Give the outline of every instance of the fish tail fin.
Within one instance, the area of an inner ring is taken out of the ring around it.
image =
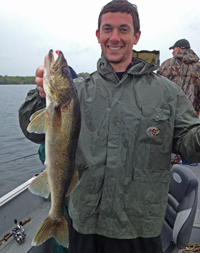
[[[57,243],[65,247],[68,247],[69,245],[69,237],[68,226],[67,221],[65,215],[64,215],[58,219],[55,220],[51,219],[50,215],[48,215],[44,222],[36,234],[32,241],[32,246],[38,246],[45,242],[48,239],[52,237],[53,237],[56,239]]]

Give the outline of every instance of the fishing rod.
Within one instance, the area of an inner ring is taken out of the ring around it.
[[[23,225],[24,225],[31,220],[30,216],[29,218],[22,220],[24,221],[19,222],[19,224],[12,230],[8,233],[4,235],[4,236],[0,241],[0,246],[4,243],[5,243],[12,235],[14,239],[19,243],[20,243],[25,240],[26,234],[24,234],[24,230]],[[17,224],[17,220],[16,219],[14,220],[15,224]]]
[[[33,155],[38,155],[38,153],[34,153],[36,154],[33,154],[23,157],[18,158],[11,160],[1,163],[0,164],[0,165],[11,162],[22,159],[26,159],[28,157],[35,156]]]

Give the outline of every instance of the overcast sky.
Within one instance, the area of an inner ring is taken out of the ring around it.
[[[58,0],[54,1],[50,0],[36,0],[32,1],[22,0],[1,0],[0,11],[0,75],[21,76],[34,76],[37,67],[43,65],[44,57],[50,49],[57,50],[62,50],[70,66],[72,66],[77,73],[84,72],[92,72],[96,70],[96,63],[101,54],[101,50],[96,38],[95,33],[97,26],[98,15],[102,7],[110,1],[104,0],[97,1],[93,0]],[[141,35],[140,40],[134,48],[136,50],[160,50],[160,55],[161,63],[165,60],[172,57],[172,50],[168,49],[178,40],[184,38],[189,40],[191,47],[199,57],[200,55],[200,0],[182,1],[178,1],[170,0],[166,1],[156,0],[152,1],[146,0],[131,0],[131,2],[137,5],[140,17],[141,29]]]

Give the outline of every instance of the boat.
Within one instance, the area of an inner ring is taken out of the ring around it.
[[[34,236],[42,224],[48,214],[50,210],[51,203],[50,198],[46,199],[42,197],[32,194],[28,189],[29,184],[34,180],[35,176],[30,179],[2,197],[0,199],[0,239],[3,239],[5,235],[10,233],[16,226],[14,222],[15,218],[19,222],[24,220],[31,219],[23,225],[25,237],[23,241],[18,243],[12,235],[7,241],[2,240],[0,247],[0,252],[5,253],[28,253],[26,252],[35,253],[43,253],[47,252],[49,253],[53,253],[52,246],[52,240],[48,239],[45,243],[37,247],[31,246],[31,242]]]
[[[51,202],[50,198],[46,199],[42,197],[32,194],[28,189],[29,184],[33,181],[36,176],[35,176],[30,179],[2,197],[0,199],[0,239],[4,238],[5,235],[10,233],[16,225],[15,226],[14,220],[21,221],[27,220],[26,224],[23,225],[24,230],[25,238],[22,242],[17,242],[13,236],[13,234],[7,241],[1,240],[0,251],[3,253],[29,253],[43,253],[47,252],[49,253],[53,253],[52,244],[52,240],[51,238],[41,245],[37,247],[31,246],[31,241],[48,214],[50,210]],[[198,203],[194,222],[190,239],[190,243],[200,243],[200,185],[198,191],[199,192]],[[200,163],[195,167],[187,165],[182,165],[189,167],[194,173],[200,183]],[[181,249],[175,248],[172,253],[177,253]]]

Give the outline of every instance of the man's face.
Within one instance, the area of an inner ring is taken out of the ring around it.
[[[105,56],[115,72],[121,72],[126,70],[127,66],[131,63],[132,59],[132,51],[133,45],[136,45],[140,37],[140,31],[134,35],[133,19],[131,15],[126,13],[117,12],[115,13],[109,12],[102,15],[101,20],[100,31],[96,30],[96,35],[99,43],[100,43],[103,54]]]
[[[178,47],[176,48],[174,48],[172,53],[173,55],[174,56],[175,56],[180,52],[180,48]]]

